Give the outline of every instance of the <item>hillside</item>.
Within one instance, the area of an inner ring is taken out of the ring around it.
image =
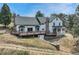
[[[49,55],[53,55],[56,54],[54,55],[60,54],[58,55],[63,54],[69,54],[71,53],[67,53],[62,51],[57,51],[55,47],[50,44],[48,44],[50,43],[44,40],[40,40],[36,38],[27,38],[29,39],[25,38],[19,38],[15,36],[8,34],[0,34],[0,54],[6,55],[7,54],[16,55],[14,54],[18,55],[16,54],[20,55],[18,54],[25,55],[29,55],[27,54],[36,55],[47,55],[45,54]]]

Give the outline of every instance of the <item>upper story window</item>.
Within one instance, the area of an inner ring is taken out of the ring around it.
[[[61,25],[59,22],[59,27]]]
[[[53,26],[55,26],[55,23],[53,23]]]

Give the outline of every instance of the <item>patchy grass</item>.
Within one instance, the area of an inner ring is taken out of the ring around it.
[[[22,39],[24,38],[18,38],[15,36],[8,34],[3,34],[1,35],[0,36],[0,41],[3,42],[10,44],[23,45],[21,46],[30,47],[35,47],[40,48],[49,49],[56,50],[56,48],[48,43],[47,41],[42,40],[35,38],[24,39],[26,38]]]
[[[73,48],[74,50],[74,46],[76,42],[76,41],[71,34],[65,34],[65,37],[64,37],[59,40],[60,50],[62,50],[66,52],[72,52]]]
[[[21,50],[17,50],[4,48],[0,48],[0,55],[29,55],[29,52]]]
[[[15,36],[8,34],[1,34],[0,37],[0,54],[3,55],[29,55],[27,54],[34,55],[59,55],[66,54],[67,55],[71,53],[66,53],[62,51],[57,51],[55,47],[51,45],[50,44],[50,43],[44,40],[41,40],[37,38],[18,38]]]

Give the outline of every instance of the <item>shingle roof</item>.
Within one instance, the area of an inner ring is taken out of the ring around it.
[[[35,17],[26,17],[20,16],[16,16],[15,19],[15,24],[18,25],[39,25],[39,24]]]
[[[46,18],[48,17],[38,17],[38,18],[41,23],[41,24],[46,22]]]
[[[53,17],[38,17],[38,18],[41,23],[45,23],[47,19],[48,21],[49,19],[49,23],[50,22],[56,18]]]
[[[15,20],[15,24],[18,25],[39,25],[39,23],[35,17],[26,17],[20,16],[16,16]],[[53,19],[54,19],[56,18],[46,17],[38,17],[39,20],[41,24],[43,24],[47,21],[45,20],[49,20],[50,23]]]

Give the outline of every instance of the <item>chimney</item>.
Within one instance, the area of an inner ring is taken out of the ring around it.
[[[16,14],[14,12],[13,16],[13,20],[14,24],[15,27],[15,20]]]
[[[46,18],[46,34],[50,33],[49,32],[49,18]]]

